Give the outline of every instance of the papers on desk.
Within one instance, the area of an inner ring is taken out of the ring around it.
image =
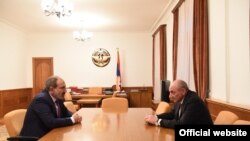
[[[120,92],[115,93],[118,95],[126,95],[126,93],[124,90]]]
[[[72,95],[78,95],[82,93],[72,92]]]
[[[113,93],[113,91],[105,91],[105,95],[112,95]]]
[[[124,90],[120,92],[114,91],[116,92],[112,91],[105,91],[105,95],[114,95],[112,94],[119,95],[126,95],[126,92]]]

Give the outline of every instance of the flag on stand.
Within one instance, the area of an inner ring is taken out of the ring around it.
[[[119,51],[117,48],[117,63],[116,78],[116,89],[119,93],[121,90],[121,75],[120,64]]]

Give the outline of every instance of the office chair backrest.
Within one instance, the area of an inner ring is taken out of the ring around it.
[[[169,112],[171,109],[169,103],[161,101],[158,106],[155,112],[156,115],[163,113]]]
[[[232,124],[237,125],[250,125],[250,121],[244,120],[237,120]]]
[[[25,116],[27,110],[25,109],[19,109],[11,111],[4,115],[4,123],[7,129],[9,136],[18,136],[20,134],[23,124]]]
[[[227,111],[223,111],[219,112],[219,113],[214,122],[214,124],[232,124],[237,120],[240,118],[235,114],[233,112]]]
[[[72,103],[74,102],[68,101],[64,102],[65,107],[70,111],[70,112],[75,113],[77,110],[74,104]]]
[[[64,96],[65,101],[72,101],[72,97],[70,93],[68,92],[66,92]]]
[[[71,110],[72,103],[74,107],[74,109],[78,110],[79,109],[79,105],[78,104],[74,104],[73,101],[71,94],[68,92],[66,92],[64,96],[64,98],[65,102],[70,102],[70,104],[68,103],[66,103],[65,107],[66,106],[68,109],[68,110],[72,112],[73,110],[74,112],[73,107]],[[68,105],[70,108],[67,107]]]
[[[108,112],[126,112],[128,109],[128,100],[125,98],[117,97],[114,97],[110,98],[106,98],[102,100],[102,104],[101,107],[103,111]]]
[[[102,94],[102,87],[90,87],[88,93],[91,94]]]

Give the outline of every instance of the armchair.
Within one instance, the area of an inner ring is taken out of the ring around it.
[[[72,98],[71,94],[68,92],[66,92],[64,96],[64,98],[65,102],[69,103],[69,102],[73,104],[69,104],[74,106],[74,109],[79,110],[79,105],[78,104],[74,104]],[[68,103],[67,105],[69,105]],[[65,106],[66,106],[66,105],[65,104]]]
[[[11,111],[4,115],[4,123],[7,129],[7,131],[10,137],[6,139],[9,141],[34,141],[38,140],[38,137],[23,136],[19,136],[20,133],[22,128],[25,116],[27,110],[25,109],[19,109]]]
[[[246,120],[237,120],[232,124],[237,125],[250,125],[250,121]]]
[[[102,100],[102,104],[101,107],[103,111],[108,112],[126,112],[128,109],[128,100],[125,98],[116,97],[112,97],[110,98],[106,98]]]
[[[219,112],[219,113],[214,122],[215,126],[217,124],[232,124],[237,120],[240,118],[234,113],[229,111],[223,111]]]
[[[157,113],[157,115],[162,113],[169,112],[171,110],[170,105],[169,103],[161,101],[158,106],[155,112],[156,115]]]

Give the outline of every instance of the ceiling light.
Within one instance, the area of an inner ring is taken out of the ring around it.
[[[85,30],[81,31],[82,32],[77,31],[73,32],[73,38],[78,41],[84,41],[91,38],[93,35],[93,33],[85,31]]]
[[[42,0],[42,8],[46,16],[55,15],[59,18],[62,17],[66,16],[70,16],[72,14],[73,6],[71,3],[67,3],[63,2],[60,0]]]

